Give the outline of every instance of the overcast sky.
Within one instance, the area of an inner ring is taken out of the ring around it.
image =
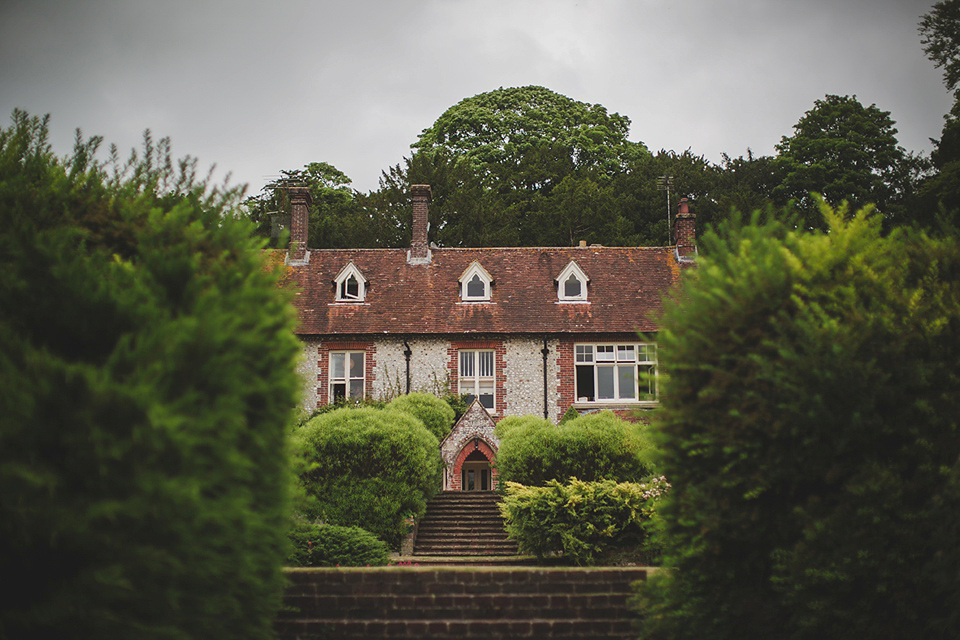
[[[632,119],[630,139],[643,142],[652,150],[688,150],[719,163],[722,154],[774,154],[774,144],[825,94],[854,95],[865,105],[875,104],[896,120],[902,147],[927,154],[952,103],[939,72],[924,56],[916,25],[933,0],[314,0],[255,2],[251,0],[0,0],[0,126],[6,127],[14,107],[52,116],[52,141],[58,154],[69,152],[77,126],[87,135],[99,134],[126,150],[139,144],[144,129],[172,138],[174,155],[195,155],[204,169],[212,164],[255,193],[270,178],[313,161],[327,161],[346,173],[361,192],[377,188],[380,172],[410,155],[410,143],[446,109],[465,98],[502,87],[540,85],[579,101],[600,104]]]

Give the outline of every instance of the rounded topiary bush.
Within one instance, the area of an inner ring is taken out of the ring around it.
[[[501,482],[516,482],[521,484],[541,486],[551,479],[565,484],[572,476],[584,481],[607,479],[619,481],[636,482],[651,474],[651,447],[645,424],[626,422],[609,410],[587,415],[555,425],[548,420],[533,416],[506,417],[499,422],[495,432],[500,441],[496,464]]]
[[[416,392],[396,397],[388,403],[387,408],[408,413],[421,420],[430,432],[436,436],[438,441],[442,441],[450,432],[455,420],[455,412],[449,403],[429,393]]]
[[[290,533],[293,548],[287,559],[288,566],[319,567],[350,566],[382,566],[389,563],[389,546],[370,532],[358,527],[347,527],[325,524],[312,523],[302,519],[297,519]]]
[[[661,508],[665,564],[677,570],[654,575],[642,589],[644,638],[960,638],[960,558],[956,543],[960,522],[960,244],[955,234],[939,240],[905,229],[881,236],[881,220],[864,210],[849,219],[824,207],[830,233],[806,233],[779,222],[724,226],[721,235],[706,234],[700,265],[665,318],[660,338],[666,379],[654,430],[662,471],[673,485]]]
[[[294,366],[299,346],[293,334],[294,311],[269,270],[249,225],[231,213],[232,194],[211,192],[187,177],[178,180],[164,142],[155,148],[147,137],[144,159],[118,171],[93,163],[96,141],[81,143],[66,162],[57,159],[46,145],[46,123],[17,111],[11,128],[0,130],[0,548],[0,575],[8,588],[0,604],[0,636],[12,638],[269,638],[282,595],[289,463],[284,434],[300,385]]]
[[[315,417],[294,433],[293,438],[300,460],[299,477],[309,499],[303,511],[308,518],[345,526],[358,526],[373,533],[397,550],[407,530],[406,518],[422,516],[428,499],[439,489],[442,467],[437,438],[416,418],[405,412],[367,408],[353,409],[345,408]]]

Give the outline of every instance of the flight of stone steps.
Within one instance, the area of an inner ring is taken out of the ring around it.
[[[500,496],[492,492],[441,492],[428,502],[426,513],[419,523],[414,545],[414,556],[442,557],[447,556],[480,556],[493,557],[514,556],[518,553],[516,543],[508,539],[498,505]]]
[[[646,579],[647,569],[636,567],[608,568],[464,567],[438,567],[300,568],[286,570],[288,582],[283,608],[274,626],[280,640],[387,638],[446,639],[483,638],[487,640],[572,638],[636,639],[635,614],[630,604],[636,581]]]

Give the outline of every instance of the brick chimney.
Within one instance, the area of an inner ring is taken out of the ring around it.
[[[689,204],[688,199],[684,197],[680,200],[676,217],[675,226],[677,253],[682,258],[689,257],[693,257],[696,252],[695,229],[695,222],[696,216],[689,211]]]
[[[411,245],[408,254],[408,263],[413,264],[428,264],[431,260],[431,253],[428,242],[429,208],[431,197],[431,189],[429,185],[418,184],[411,186],[411,193],[413,208]]]
[[[286,189],[291,205],[290,241],[287,259],[289,263],[304,263],[308,261],[307,243],[308,239],[308,206],[313,201],[308,187],[300,186],[294,186]]]

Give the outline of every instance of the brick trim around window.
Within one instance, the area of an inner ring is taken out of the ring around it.
[[[505,363],[506,349],[502,339],[478,339],[468,340],[452,340],[448,351],[448,371],[450,382],[450,389],[452,393],[457,393],[459,388],[459,351],[464,350],[494,350],[494,374],[495,402],[493,414],[499,416],[504,416],[506,411],[505,392]]]
[[[364,351],[364,398],[369,397],[372,393],[376,367],[375,356],[375,347],[373,341],[330,341],[320,343],[317,348],[318,361],[317,374],[318,389],[317,398],[317,407],[330,403],[329,392],[330,387],[329,372],[330,352],[345,351]]]

